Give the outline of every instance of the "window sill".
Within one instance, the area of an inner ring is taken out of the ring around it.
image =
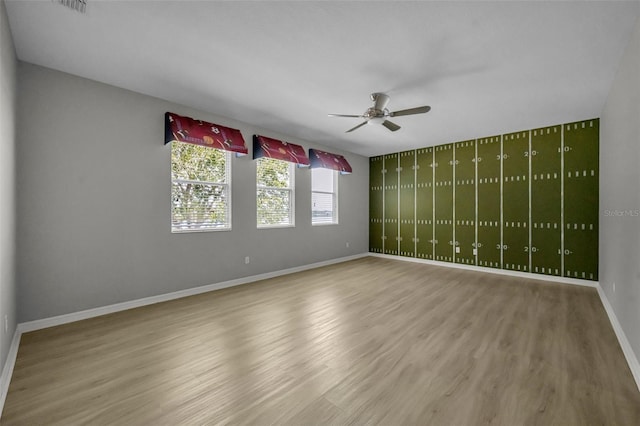
[[[329,222],[325,223],[312,223],[312,226],[324,226],[339,225],[339,222]]]
[[[295,228],[295,225],[291,224],[293,225],[267,225],[257,226],[258,231],[259,230],[266,229],[270,229],[289,228]]]
[[[230,231],[233,229],[229,228],[215,228],[211,229],[178,229],[180,230],[172,229],[171,232],[173,234],[196,233],[215,232],[221,232]]]

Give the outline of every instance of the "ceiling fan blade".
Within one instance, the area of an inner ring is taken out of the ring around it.
[[[328,114],[328,116],[333,117],[340,117],[357,118],[363,118],[363,116],[361,115],[355,115],[337,114]]]
[[[388,120],[386,120],[382,122],[383,127],[384,126],[391,131],[395,132],[396,131],[400,129],[401,127],[394,123]]]
[[[389,101],[389,96],[383,93],[374,93],[371,96],[371,98],[375,103],[374,109],[381,111],[384,111]]]
[[[413,108],[392,112],[388,115],[392,117],[396,116],[400,116],[418,114],[430,112],[431,108],[430,106],[422,106],[420,107]]]
[[[364,121],[364,122],[346,131],[345,133],[348,133],[353,131],[367,124],[368,122],[369,121]]]

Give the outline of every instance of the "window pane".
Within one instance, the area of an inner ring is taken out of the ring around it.
[[[179,179],[201,181],[220,183],[227,183],[226,162],[228,155],[227,151],[186,143],[173,141],[172,144],[172,179]]]
[[[257,161],[256,167],[257,197],[257,227],[280,226],[288,226],[293,225],[294,221],[293,216],[293,164],[289,162],[267,158],[262,158]]]
[[[257,191],[257,220],[258,226],[288,225],[292,225],[291,204],[291,191],[288,189],[278,190],[280,189],[263,189],[259,188]]]
[[[172,182],[172,226],[173,230],[193,230],[227,228],[229,223],[228,198],[227,185],[216,185]]]
[[[329,169],[319,168],[311,169],[312,173],[312,191],[329,192],[334,192],[334,171]]]
[[[289,188],[291,181],[291,163],[284,161],[267,158],[260,158],[257,163],[257,185],[262,186],[280,188]]]
[[[335,209],[334,194],[326,193],[312,193],[312,223],[332,223],[336,221],[334,215]]]
[[[320,168],[311,169],[312,175],[312,224],[334,223],[338,223],[337,188],[337,172],[333,170]]]
[[[172,206],[172,231],[230,229],[231,220],[230,207],[230,163],[231,157],[229,152],[202,146],[174,141],[171,145]]]

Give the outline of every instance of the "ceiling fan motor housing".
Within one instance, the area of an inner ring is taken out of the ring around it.
[[[386,117],[388,117],[390,113],[386,107],[389,101],[389,96],[383,93],[376,92],[371,94],[371,99],[374,103],[374,106],[367,109],[363,115],[365,119],[370,124],[380,124],[385,121]]]
[[[379,110],[374,107],[372,107],[367,109],[363,115],[363,117],[367,119],[380,118],[388,117],[389,113],[388,109],[380,110]]]
[[[431,108],[428,106],[424,106],[412,108],[391,112],[387,109],[387,105],[390,99],[388,95],[379,92],[375,92],[370,95],[371,100],[375,103],[373,106],[368,108],[361,116],[357,115],[329,114],[331,116],[355,118],[359,117],[364,118],[365,121],[358,125],[346,131],[347,134],[367,124],[380,124],[394,132],[400,129],[401,127],[386,118],[391,117],[409,115],[427,113]]]

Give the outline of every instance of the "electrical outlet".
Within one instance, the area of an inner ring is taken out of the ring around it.
[[[249,264],[250,262],[250,257],[248,256],[246,256],[244,260],[245,264]]]
[[[5,334],[8,333],[8,316],[6,315],[4,315],[4,326]]]
[[[477,255],[477,250],[475,247],[473,250],[473,254],[474,256]]]
[[[455,253],[460,253],[460,247],[455,247]]]
[[[348,242],[346,242],[346,248],[349,248],[350,247],[350,243]]]
[[[616,284],[614,281],[612,284],[612,289],[615,294],[616,288]]]

